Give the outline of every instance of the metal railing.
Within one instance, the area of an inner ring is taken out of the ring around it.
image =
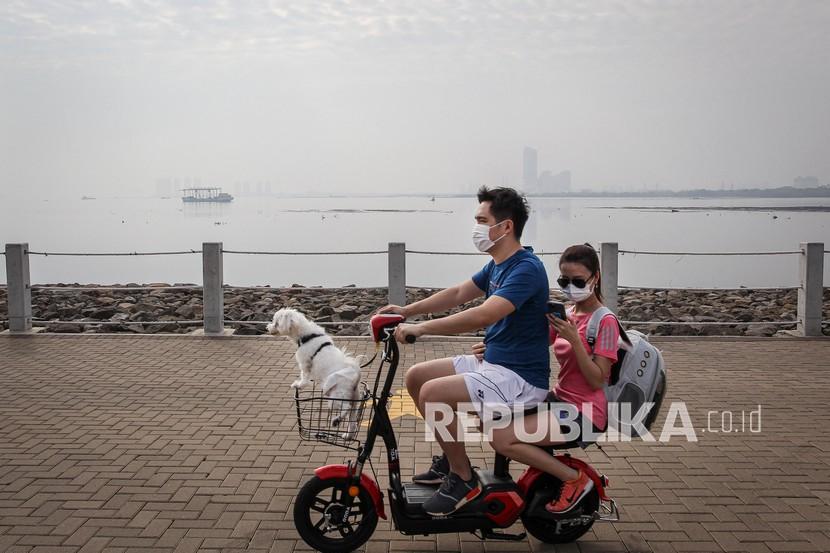
[[[228,286],[223,283],[223,255],[275,255],[298,256],[339,255],[387,255],[388,272],[387,301],[394,304],[406,305],[407,289],[414,288],[406,285],[406,255],[482,256],[487,254],[467,252],[443,252],[407,250],[404,243],[389,243],[387,250],[328,252],[301,252],[224,250],[221,242],[205,242],[200,250],[189,250],[153,252],[48,252],[29,250],[27,243],[6,244],[5,252],[7,280],[8,319],[0,319],[14,333],[30,332],[33,324],[75,324],[109,326],[160,325],[202,326],[207,335],[224,333],[224,324],[264,324],[271,321],[225,319],[224,313],[224,291],[247,289],[322,291],[336,288],[284,288]],[[30,282],[29,265],[30,256],[122,256],[187,255],[202,254],[203,285],[145,286],[103,286],[99,287],[61,286],[32,286]],[[32,318],[31,294],[33,290],[54,291],[93,290],[203,290],[203,317],[201,321],[192,319],[164,321],[122,321],[48,320]],[[800,286],[782,289],[798,289],[796,320],[770,321],[621,321],[627,324],[647,325],[746,326],[757,325],[796,326],[799,334],[806,336],[822,335],[822,320],[824,255],[830,253],[822,243],[803,242],[798,250],[755,252],[671,252],[620,250],[616,242],[602,242],[599,249],[603,277],[601,286],[606,305],[616,312],[619,288],[618,279],[619,255],[724,256],[798,255]],[[320,322],[322,326],[365,325],[367,320]],[[535,252],[541,256],[561,255],[561,252]],[[380,287],[348,287],[349,290],[377,289]]]

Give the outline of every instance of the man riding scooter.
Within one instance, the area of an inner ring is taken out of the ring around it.
[[[440,403],[455,409],[459,404],[473,402],[483,420],[484,414],[478,407],[486,404],[521,405],[527,408],[543,403],[549,396],[549,329],[546,317],[549,285],[545,267],[530,247],[523,247],[519,241],[530,212],[525,198],[512,188],[479,189],[472,239],[477,248],[491,256],[492,260],[469,280],[407,306],[387,305],[378,313],[396,313],[408,318],[416,315],[444,311],[485,295],[485,303],[456,314],[415,324],[402,324],[397,327],[395,338],[403,344],[408,336],[460,334],[486,328],[486,349],[482,361],[471,355],[433,360],[413,365],[405,375],[406,386],[421,414],[426,416],[428,403]],[[454,421],[449,419],[447,427],[452,440],[445,440],[436,432],[436,438],[445,455],[435,458],[429,470],[412,478],[415,483],[441,485],[423,505],[424,512],[434,516],[448,515],[461,508],[480,494],[481,490],[462,441],[457,440]],[[575,471],[562,464],[562,480],[573,479]]]

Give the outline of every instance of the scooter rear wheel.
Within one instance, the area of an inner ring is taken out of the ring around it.
[[[337,478],[321,479],[315,475],[302,487],[296,498],[293,511],[295,526],[302,539],[311,547],[324,553],[337,553],[351,551],[360,547],[370,538],[376,527],[378,520],[378,516],[371,498],[367,491],[362,488],[350,507],[347,519],[343,522],[345,507],[342,502],[347,493],[350,482],[345,478]]]
[[[562,524],[558,525],[556,521],[546,517],[535,516],[532,512],[525,511],[521,516],[523,524],[528,532],[540,541],[553,544],[573,542],[589,531],[594,523],[593,519],[580,523],[572,519],[569,524],[567,517],[561,520]],[[553,476],[546,474],[541,476],[528,493],[526,500],[526,505],[532,505],[536,495],[541,494],[545,503],[556,496],[561,486],[561,482]],[[574,508],[574,516],[581,516],[577,513],[592,515],[599,509],[599,496],[596,489],[592,489]]]

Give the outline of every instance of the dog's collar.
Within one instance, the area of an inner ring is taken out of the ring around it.
[[[316,338],[325,336],[324,334],[316,333],[312,333],[314,334],[309,334],[298,338],[297,342],[298,346],[301,346],[311,340]]]

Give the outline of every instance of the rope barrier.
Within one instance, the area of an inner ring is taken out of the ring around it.
[[[671,287],[661,286],[657,287],[647,286],[618,286],[618,290],[633,290],[656,291],[666,290],[667,291],[680,291],[701,292],[705,291],[724,292],[747,290],[748,291],[775,291],[779,290],[784,291],[799,290],[799,286],[760,287],[746,287],[712,288],[704,287],[700,288],[690,287]],[[411,286],[407,285],[406,290],[417,290],[421,289],[428,290],[438,290],[446,288],[442,286]],[[560,292],[559,288],[551,288],[550,290],[556,292]]]
[[[797,324],[797,321],[754,321],[750,322],[736,321],[717,321],[713,322],[679,321],[638,321],[626,320],[621,323],[629,325],[664,325],[681,326],[686,325],[690,326],[694,325],[715,326],[742,325],[752,326],[753,325],[771,325],[780,326]]]
[[[797,290],[801,287],[795,286],[765,287],[754,287],[718,288],[710,288],[704,287],[700,288],[684,287],[663,287],[635,286],[618,286],[618,289],[623,290],[650,290],[687,291],[737,291],[744,290],[751,291],[766,290],[770,291],[781,290],[787,291],[792,290]]]
[[[30,287],[34,291],[38,290],[51,291],[60,291],[64,290],[69,291],[114,291],[121,290],[125,291],[140,290],[187,290],[202,289],[201,285],[165,286],[46,286],[34,285]]]
[[[299,256],[339,255],[368,255],[387,254],[388,250],[372,251],[352,251],[330,252],[292,252],[270,251],[250,251],[228,250],[223,249],[221,253],[252,255],[276,255]]]
[[[284,291],[333,291],[342,290],[346,291],[353,290],[372,290],[387,289],[387,286],[365,286],[361,287],[355,286],[325,287],[310,286],[296,287],[281,287],[259,286],[242,286],[224,285],[222,289],[229,290],[261,290]]]
[[[60,324],[99,325],[111,326],[130,325],[164,325],[168,324],[185,325],[203,325],[203,319],[180,320],[168,321],[99,321],[77,320],[54,320],[32,319],[32,323],[45,324],[43,325]],[[366,325],[369,321],[321,322],[316,324],[324,326]],[[265,321],[251,320],[223,320],[223,324],[256,324],[260,325],[271,324],[270,320]],[[8,322],[8,320],[0,320],[0,322]]]
[[[164,321],[98,321],[76,320],[52,320],[32,319],[32,323],[36,323],[49,325],[54,324],[104,325],[105,326],[154,325],[164,325],[168,324],[185,325],[202,325],[204,320],[186,320]]]
[[[479,252],[433,252],[429,251],[409,250],[408,249],[404,252],[408,254],[427,255],[440,255],[463,256],[476,256],[487,255]]]
[[[24,253],[31,255],[52,256],[142,256],[167,255],[200,254],[202,250],[187,250],[179,251],[157,252],[42,252],[29,250]]]
[[[328,326],[361,325],[368,325],[369,321],[365,320],[366,321],[353,321],[331,322],[315,322],[315,324],[325,327]],[[271,324],[271,320],[264,321],[256,320],[223,320],[224,324]]]
[[[193,290],[202,289],[203,285],[186,285],[152,286],[141,285],[137,286],[60,286],[34,285],[30,287],[34,291],[40,290],[47,291],[117,291],[121,290],[125,291],[146,290]],[[364,287],[352,286],[328,287],[281,287],[259,286],[243,286],[223,285],[223,289],[228,290],[263,290],[280,291],[311,291],[364,290],[385,290],[388,286],[368,286]],[[7,285],[0,285],[0,289],[5,289]]]
[[[692,256],[754,256],[777,255],[786,255],[801,254],[801,250],[795,251],[780,251],[758,252],[669,252],[649,251],[619,250],[619,254],[650,255]]]
[[[160,290],[193,290],[202,289],[202,285],[140,286],[62,286],[32,285],[31,290],[56,291],[105,291]],[[618,290],[675,291],[682,291],[699,292],[705,291],[722,292],[746,290],[751,291],[784,291],[799,290],[798,286],[715,288],[703,287],[699,288],[693,287],[637,286],[625,285],[627,286],[618,286]],[[291,287],[251,286],[223,285],[223,289],[227,290],[296,291],[387,290],[388,286],[353,286],[321,287],[313,286]],[[445,288],[440,286],[429,286],[407,285],[406,290],[436,290]],[[7,284],[0,284],[0,290],[7,289]],[[550,290],[559,291],[555,287]]]
[[[749,252],[675,252],[624,250],[621,249],[617,252],[621,254],[644,255],[697,256],[756,256],[779,255],[794,255],[801,254],[802,250],[783,251]],[[141,256],[199,254],[203,251],[191,249],[178,251],[156,252],[46,252],[28,250],[24,253],[33,255],[50,256]],[[335,255],[374,255],[387,254],[388,250],[354,251],[317,252],[261,251],[228,250],[224,248],[221,253],[251,255],[277,255],[300,256]],[[487,255],[485,253],[475,252],[443,252],[405,249],[405,253],[424,255],[473,256]],[[533,252],[538,256],[553,256],[560,255],[564,252]],[[830,250],[824,250],[823,254],[829,254]],[[0,255],[5,255],[4,251]]]
[[[436,255],[459,256],[478,256],[487,255],[486,253],[476,252],[441,252],[417,250],[412,250],[406,249],[404,253],[422,255]],[[562,252],[533,252],[538,256],[557,255],[561,255]]]
[[[715,322],[709,321],[705,322],[687,321],[646,321],[624,320],[620,322],[627,325],[688,326],[700,325],[707,326],[738,326],[771,325],[780,326],[795,325],[798,321],[719,321]],[[33,319],[32,323],[47,324],[68,324],[117,326],[124,325],[164,325],[168,324],[185,325],[202,325],[204,320],[200,319],[165,321],[99,321],[77,320],[53,320]],[[315,324],[325,327],[367,325],[369,320],[361,321],[319,322]],[[271,320],[223,320],[223,324],[238,324],[261,325],[270,324]],[[830,324],[830,320],[821,321],[821,325]],[[9,320],[0,320],[0,323],[5,323]]]
[[[31,323],[41,325],[65,325],[69,324],[115,326],[146,325],[150,326],[172,324],[187,326],[201,325],[203,320],[149,321],[93,321],[63,320],[49,320],[33,319]],[[620,321],[624,324],[632,326],[644,325],[671,326],[688,326],[693,325],[716,326],[728,326],[735,325],[756,326],[763,325],[786,326],[797,324],[797,321],[769,321],[747,322],[738,321],[708,322],[662,321]],[[325,322],[316,324],[324,327],[365,325],[369,321],[345,321],[341,322]],[[262,325],[270,323],[270,321],[250,321],[224,320],[222,324],[255,324]],[[823,326],[830,326],[830,320],[824,320],[819,323]],[[9,319],[0,319],[0,324],[5,325],[9,323]]]

